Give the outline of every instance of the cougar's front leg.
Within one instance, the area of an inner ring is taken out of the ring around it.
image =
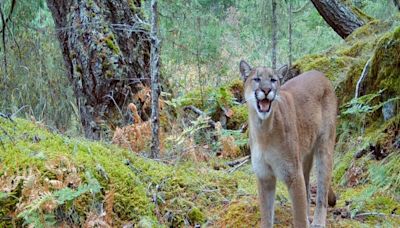
[[[261,227],[265,228],[269,228],[273,227],[274,221],[274,204],[275,196],[276,182],[276,178],[272,176],[271,176],[266,179],[262,179],[258,178],[258,186],[260,203],[261,219]]]
[[[309,223],[307,215],[307,198],[303,172],[300,170],[299,172],[287,180],[286,182],[291,200],[292,202],[292,207],[294,219],[294,227],[297,228],[304,228],[309,227]]]

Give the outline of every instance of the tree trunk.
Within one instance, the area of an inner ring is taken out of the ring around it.
[[[393,0],[394,5],[396,6],[399,11],[400,11],[400,0]]]
[[[290,0],[286,3],[288,3],[288,18],[289,16],[288,23],[288,47],[289,51],[288,62],[288,68],[290,69],[292,65],[292,1]]]
[[[81,121],[86,137],[92,139],[100,139],[106,136],[108,129],[120,125],[124,120],[128,104],[133,100],[132,95],[136,93],[142,85],[150,86],[149,73],[149,34],[142,25],[140,17],[141,0],[123,0],[119,1],[105,0],[47,0],[48,7],[52,13],[69,78],[73,86],[81,117]]]
[[[328,24],[332,27],[334,31],[344,39],[349,35],[356,29],[363,25],[364,25],[364,21],[361,19],[350,9],[345,5],[341,3],[337,0],[311,0],[314,5],[320,14]]]
[[[159,87],[160,89],[159,82],[159,73],[160,53],[159,55],[160,42],[157,35],[158,29],[158,23],[157,0],[151,0],[151,33],[150,37],[151,39],[151,62],[150,60],[151,68],[151,92],[152,96],[151,111],[151,123],[152,131],[151,154],[151,158],[157,158],[159,154],[160,145],[159,136],[159,92],[160,94]]]
[[[276,7],[277,5],[276,0],[271,0],[272,6],[272,67],[275,71],[276,68],[277,50],[277,24],[276,11]]]

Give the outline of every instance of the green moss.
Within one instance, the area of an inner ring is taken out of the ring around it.
[[[386,34],[379,40],[372,59],[369,73],[364,82],[366,86],[366,94],[370,93],[375,92],[381,89],[385,89],[385,93],[387,96],[400,95],[400,66],[400,25],[391,32]]]
[[[178,107],[183,107],[187,106],[192,105],[202,110],[203,110],[206,108],[205,103],[211,91],[211,88],[207,87],[205,87],[202,92],[200,89],[196,89],[184,95],[183,97],[179,98]]]
[[[313,70],[317,70],[322,72],[330,79],[334,81],[339,78],[343,75],[346,68],[349,65],[353,62],[353,58],[346,56],[334,56],[330,57],[322,55],[310,55],[302,58],[294,63],[294,67],[298,69],[302,72]]]
[[[340,156],[339,157],[335,157],[335,161],[338,161],[335,165],[333,173],[333,182],[337,184],[342,183],[345,177],[345,174],[347,170],[350,166],[352,159],[353,161],[354,152],[353,152],[350,151],[343,154],[344,153],[336,153]]]
[[[346,76],[344,80],[338,83],[337,90],[336,88],[337,94],[340,94],[339,99],[339,104],[341,105],[345,104],[355,97],[355,95],[354,95],[357,83],[364,68],[366,63],[368,60],[364,58],[357,58],[350,67],[346,74]]]
[[[113,73],[113,72],[109,70],[108,69],[105,73],[106,78],[112,78],[114,74]]]
[[[233,114],[231,118],[228,120],[227,127],[229,129],[238,129],[244,125],[247,121],[248,117],[248,109],[246,104],[241,104],[232,107]]]
[[[370,52],[372,49],[373,45],[370,44],[372,43],[364,40],[359,40],[350,45],[344,45],[345,47],[336,51],[335,53],[338,55],[343,55],[351,57],[355,57],[364,55],[365,52]]]
[[[119,49],[118,45],[117,45],[113,35],[111,35],[105,38],[104,39],[105,42],[108,48],[110,48],[113,52],[114,54],[118,54],[120,53],[120,49]]]
[[[152,201],[154,196],[158,199],[157,208],[162,215],[169,214],[170,219],[164,223],[175,227],[184,226],[184,222],[188,217],[192,223],[201,223],[213,217],[209,209],[217,207],[234,196],[239,186],[235,179],[224,172],[219,172],[199,167],[197,163],[185,163],[178,166],[169,166],[143,158],[137,156],[128,151],[112,146],[80,139],[72,139],[51,133],[28,121],[17,119],[15,125],[9,121],[0,118],[0,124],[10,138],[5,135],[3,130],[0,134],[4,148],[0,148],[0,168],[2,176],[7,169],[7,175],[18,174],[26,168],[37,167],[40,188],[46,178],[52,180],[56,178],[55,171],[49,168],[51,164],[62,164],[66,167],[75,167],[84,184],[86,180],[84,176],[85,171],[91,172],[101,185],[103,191],[94,197],[89,194],[81,195],[68,206],[61,206],[57,209],[68,215],[71,209],[84,221],[93,204],[101,204],[105,197],[104,193],[113,189],[114,193],[113,210],[114,225],[118,226],[126,222],[143,223],[157,221],[155,205]],[[16,202],[28,200],[21,195],[21,189],[7,194],[0,193],[0,215],[7,214],[15,210]],[[61,167],[57,172],[66,175],[69,171]],[[36,151],[40,151],[44,156],[37,156]],[[202,169],[203,175],[198,175],[198,169]],[[22,223],[21,219],[17,219],[16,223]]]
[[[363,21],[365,22],[363,23],[368,23],[370,21],[374,20],[374,18],[364,13],[363,11],[356,7],[351,7],[352,10],[357,16],[359,18]]]
[[[202,213],[200,209],[196,207],[194,207],[189,211],[188,216],[190,220],[191,224],[200,224],[204,223],[206,219],[204,213]]]
[[[258,203],[256,198],[245,198],[238,201],[232,202],[223,212],[221,216],[222,218],[218,223],[218,227],[259,227],[260,218],[261,218],[259,210]]]
[[[352,43],[353,42],[359,42],[360,39],[369,39],[374,36],[381,34],[383,32],[387,31],[391,25],[390,21],[389,21],[372,20],[363,26],[359,28],[354,31],[346,38],[346,42]]]
[[[244,91],[243,84],[244,84],[242,80],[240,79],[236,79],[234,80],[228,84],[229,91],[233,94],[236,99],[236,101],[241,102],[243,101],[244,97],[243,98]]]

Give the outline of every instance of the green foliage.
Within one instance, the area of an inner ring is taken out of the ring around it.
[[[97,180],[91,176],[90,172],[85,172],[88,184],[84,184],[80,186],[75,190],[68,187],[62,189],[48,194],[44,194],[41,198],[37,199],[27,206],[26,205],[25,209],[17,216],[24,219],[24,225],[32,225],[35,227],[43,227],[54,226],[56,222],[54,214],[44,214],[42,211],[42,205],[47,202],[55,200],[58,207],[63,205],[76,199],[82,195],[86,193],[96,194],[100,192],[100,186]]]
[[[77,115],[75,117],[71,103],[74,103],[73,92],[67,77],[67,73],[64,69],[64,64],[59,45],[55,35],[54,24],[51,14],[48,9],[44,0],[36,1],[21,0],[17,1],[12,18],[12,22],[8,23],[8,27],[5,31],[6,50],[2,47],[0,53],[0,59],[7,58],[7,66],[3,60],[0,67],[0,110],[4,113],[16,113],[21,108],[17,115],[28,117],[32,116],[37,120],[43,121],[47,124],[62,131],[72,130],[77,131],[72,126],[77,126]],[[10,0],[1,4],[3,8],[4,12],[9,12]]]
[[[163,73],[166,77],[171,79],[171,85],[177,86],[177,91],[192,91],[194,87],[220,86],[229,82],[234,78],[238,78],[238,64],[241,59],[246,59],[254,65],[271,65],[270,55],[271,51],[270,40],[271,33],[270,2],[266,1],[170,1],[166,0],[160,2],[160,32],[163,42],[162,49]],[[293,15],[293,49],[291,54],[297,59],[302,55],[323,50],[335,43],[340,42],[340,38],[328,27],[315,9],[311,4],[302,11]],[[278,61],[280,65],[287,63],[288,55],[287,3],[281,1],[278,8]],[[293,7],[295,9],[305,4],[305,0],[292,1]]]

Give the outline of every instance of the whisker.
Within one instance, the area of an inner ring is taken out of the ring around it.
[[[276,94],[275,100],[279,101],[277,102],[281,101],[281,96],[278,94]]]
[[[254,97],[250,97],[250,98],[245,100],[245,102],[252,101],[252,100],[256,100],[256,98]]]

